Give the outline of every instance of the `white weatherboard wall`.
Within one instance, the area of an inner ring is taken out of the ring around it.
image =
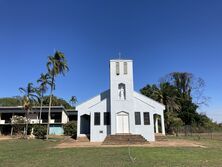
[[[134,111],[136,112],[140,112],[141,118],[141,125],[135,125],[135,123],[133,124],[132,129],[132,133],[135,134],[141,134],[145,139],[149,141],[153,141],[155,140],[154,131],[153,114],[153,108],[150,106],[135,98],[134,99]],[[144,117],[143,113],[145,112],[149,112],[150,114],[150,125],[144,125]],[[135,113],[133,119],[135,120]]]
[[[154,101],[154,100],[143,95],[136,92],[134,92],[135,104],[134,104],[136,108],[134,109],[136,110],[138,109],[150,112],[150,126],[153,126],[152,129],[153,133],[151,133],[150,136],[153,134],[154,137],[154,117],[153,115],[156,114],[160,116],[161,118],[161,122],[162,134],[165,135],[165,131],[164,118],[164,114],[165,106],[158,102]],[[148,140],[151,141],[153,140]]]
[[[81,116],[85,115],[85,114],[90,116],[90,141],[95,142],[103,141],[104,140],[106,136],[110,134],[110,125],[104,125],[104,112],[110,112],[110,91],[108,90],[104,92],[103,92],[97,96],[77,106],[76,108],[78,112],[78,117],[77,136],[80,137],[84,137],[87,135],[85,134],[81,134],[80,132]],[[94,113],[96,112],[100,112],[100,125],[94,125]]]
[[[107,112],[107,99],[104,100],[100,102],[102,103],[100,103],[90,108],[91,118],[91,131],[90,136],[91,136],[90,140],[95,142],[98,141],[102,141],[104,140],[106,136],[110,134],[110,125],[104,125],[104,112]],[[95,112],[99,112],[100,114],[100,125],[94,125],[94,114]]]

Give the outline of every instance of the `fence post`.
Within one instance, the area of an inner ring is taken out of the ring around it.
[[[190,129],[191,138],[193,135],[193,128],[190,124],[189,128],[190,126],[189,130]]]

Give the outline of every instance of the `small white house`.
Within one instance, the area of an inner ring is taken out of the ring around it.
[[[165,136],[164,116],[164,112],[165,106],[143,95],[134,91],[133,72],[133,60],[122,60],[119,59],[115,60],[110,60],[110,89],[107,90],[79,105],[76,108],[78,112],[78,119],[77,138],[87,137],[93,142],[102,142],[108,135],[129,134],[137,134],[141,135],[148,141],[155,141],[155,133],[159,133],[159,125],[161,125],[160,131]],[[160,121],[158,120],[160,117]]]

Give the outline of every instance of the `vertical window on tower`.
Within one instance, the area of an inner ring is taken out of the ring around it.
[[[144,112],[144,125],[150,125],[150,116],[149,112]]]
[[[100,125],[100,113],[99,112],[95,112],[94,115],[94,125]]]
[[[141,119],[140,112],[135,112],[135,125],[141,125]]]
[[[104,112],[104,125],[110,125],[110,112]]]
[[[120,73],[120,71],[119,62],[116,62],[116,75],[119,75]]]
[[[124,62],[124,74],[127,74],[127,62]]]

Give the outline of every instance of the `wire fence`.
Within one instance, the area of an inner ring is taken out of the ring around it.
[[[199,139],[207,139],[218,140],[222,140],[222,128],[210,128],[194,126],[187,125],[185,126],[174,128],[174,132],[176,136],[189,137],[193,137]]]

